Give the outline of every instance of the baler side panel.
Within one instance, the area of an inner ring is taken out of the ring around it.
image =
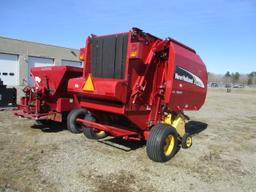
[[[172,90],[169,104],[169,108],[173,111],[192,110],[199,110],[203,104],[205,100],[207,88],[207,74],[205,65],[197,54],[179,45],[172,42],[174,58],[174,63],[173,65],[174,69]]]

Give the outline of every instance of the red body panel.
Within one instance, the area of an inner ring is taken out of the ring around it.
[[[69,84],[69,91],[74,92],[80,93],[89,98],[95,98],[107,100],[116,101],[124,103],[126,103],[127,91],[127,81],[123,80],[110,79],[98,78],[92,78],[93,82],[93,85],[95,89],[94,91],[85,91],[81,89],[84,85],[85,83],[85,79],[83,78],[77,78],[73,79],[70,79]]]

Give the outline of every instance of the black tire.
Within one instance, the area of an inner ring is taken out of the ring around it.
[[[185,149],[190,148],[192,145],[192,138],[190,134],[186,133],[185,134],[182,138],[181,143],[182,148]]]
[[[83,128],[83,132],[85,136],[89,139],[101,139],[107,137],[107,134],[103,131],[96,131],[98,130],[91,128],[87,128],[85,125]],[[84,118],[84,119],[92,122],[96,122],[95,116],[94,118],[89,112]]]
[[[82,119],[87,115],[88,111],[86,109],[80,108],[79,109],[75,109],[70,112],[67,117],[67,128],[70,132],[75,133],[81,133],[83,130],[83,126],[76,122],[75,120],[78,118],[82,118]]]
[[[153,126],[150,132],[150,134],[146,144],[146,149],[148,157],[152,160],[156,162],[165,162],[171,159],[176,153],[178,145],[178,138],[177,140],[178,135],[176,129],[166,124],[158,124],[154,126]],[[168,140],[169,144],[166,149],[167,142],[166,144],[166,140]]]

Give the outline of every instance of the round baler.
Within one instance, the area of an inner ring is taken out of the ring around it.
[[[68,127],[79,131],[83,131],[86,137],[90,139],[101,139],[109,135],[125,139],[140,140],[147,140],[146,149],[149,158],[154,161],[163,162],[170,160],[175,154],[179,145],[183,148],[189,148],[192,144],[192,138],[190,134],[186,132],[185,127],[188,118],[183,111],[198,111],[204,103],[207,90],[207,71],[203,62],[194,50],[171,38],[163,39],[158,38],[137,28],[134,28],[128,32],[101,36],[92,35],[86,39],[86,46],[80,50],[80,59],[84,61],[84,68],[82,77],[73,78],[68,81],[68,91],[74,94],[75,99],[79,102],[80,108],[71,111],[68,118]]]

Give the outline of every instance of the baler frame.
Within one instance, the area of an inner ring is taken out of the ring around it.
[[[88,128],[94,129],[98,129],[102,131],[109,132],[113,135],[117,137],[122,137],[125,139],[141,140],[146,139],[148,138],[150,129],[153,125],[158,123],[161,122],[162,118],[163,117],[159,117],[158,110],[157,110],[160,106],[161,101],[160,97],[155,105],[155,107],[154,114],[151,113],[151,115],[149,119],[156,119],[154,122],[150,121],[146,130],[139,130],[141,131],[133,130],[128,130],[127,127],[120,127],[111,126],[93,122],[91,122],[87,120],[79,118],[77,120],[78,123],[81,123]],[[145,64],[146,62],[147,67],[146,67],[144,75],[138,78],[136,82],[134,87],[132,89],[131,100],[132,98],[132,104],[135,104],[144,93],[145,95],[145,90],[147,86],[147,83],[146,78],[151,75],[152,75],[150,72],[151,68],[155,67],[160,63],[156,63],[152,61],[158,56],[162,54],[162,57],[166,57],[167,53],[164,51],[166,51],[166,47],[170,41],[168,39],[163,41],[161,40],[157,40],[153,45],[147,58]],[[156,95],[161,94],[163,97],[165,92],[164,78],[165,74],[161,80],[161,86],[159,87],[160,91],[156,90],[152,95]],[[153,104],[153,100],[151,97],[149,105],[152,106]],[[160,64],[167,65],[168,65],[168,61],[164,61],[166,62]],[[111,112],[119,113],[118,109]],[[171,73],[170,76],[172,76]],[[94,107],[93,105],[92,108]]]

